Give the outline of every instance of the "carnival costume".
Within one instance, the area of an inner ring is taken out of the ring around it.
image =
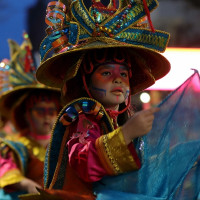
[[[0,199],[18,199],[18,195],[22,193],[26,193],[26,191],[17,191],[11,187],[11,185],[19,182],[26,177],[34,181],[42,186],[43,184],[43,165],[45,156],[46,148],[39,144],[34,133],[30,133],[27,126],[25,115],[25,110],[30,108],[35,101],[31,102],[35,94],[38,99],[41,94],[45,101],[46,99],[51,97],[55,99],[55,103],[59,112],[60,106],[60,92],[58,89],[47,87],[39,83],[38,82],[35,77],[36,67],[31,52],[31,43],[29,39],[28,34],[24,33],[24,41],[20,47],[14,40],[9,40],[11,59],[10,61],[4,59],[1,63],[0,71],[1,75],[0,84],[1,91],[0,102],[0,111],[7,119],[11,121],[16,129],[20,133],[15,135],[7,134],[4,138],[0,138]],[[27,104],[28,98],[30,102]],[[31,134],[31,138],[27,136]],[[40,136],[45,140],[44,136]],[[47,96],[45,100],[45,95]]]
[[[21,199],[97,199],[101,200],[120,199],[139,199],[148,200],[187,199],[188,195],[193,199],[197,198],[199,190],[199,182],[194,180],[198,175],[199,162],[195,163],[199,154],[199,137],[186,137],[189,129],[182,129],[177,136],[172,129],[177,129],[168,122],[178,119],[173,117],[178,105],[183,109],[187,102],[191,104],[189,96],[198,94],[189,89],[188,95],[184,96],[184,92],[189,88],[190,78],[187,82],[171,95],[160,105],[161,109],[157,116],[152,132],[146,137],[139,138],[127,146],[124,140],[121,129],[115,121],[115,117],[94,99],[86,97],[75,99],[64,107],[60,113],[53,131],[50,144],[47,152],[44,171],[44,183],[45,189],[40,191],[40,195],[25,196]],[[46,85],[61,88],[66,96],[73,95],[68,91],[74,90],[79,83],[77,77],[82,73],[82,79],[86,90],[88,87],[84,75],[93,71],[83,63],[92,63],[96,52],[108,51],[110,55],[117,51],[131,56],[126,63],[129,68],[130,76],[130,91],[132,95],[150,86],[169,72],[170,65],[166,58],[159,53],[165,51],[169,38],[169,34],[162,31],[155,30],[150,19],[150,14],[159,4],[154,0],[123,0],[113,0],[108,2],[97,0],[90,1],[78,0],[67,1],[49,2],[47,9],[46,23],[50,26],[46,29],[47,35],[40,45],[41,59],[41,64],[36,73],[37,79]],[[198,105],[195,101],[195,111],[191,119],[199,117]],[[115,62],[122,63],[126,60],[124,55],[119,59],[115,58]],[[95,60],[102,63],[108,59],[101,61],[97,54]],[[54,54],[48,58],[48,53],[54,49]],[[149,29],[144,19],[148,19]],[[180,104],[182,97],[187,98]],[[182,119],[178,124],[181,126]],[[94,55],[93,58],[87,55]],[[80,72],[84,67],[84,72]],[[193,76],[198,76],[196,72]],[[185,138],[184,142],[180,138]]]
[[[200,147],[200,140],[199,133],[200,127],[199,118],[200,114],[199,93],[193,88],[192,83],[195,78],[199,81],[199,75],[197,71],[187,81],[171,94],[159,105],[160,111],[156,114],[152,131],[146,136],[137,139],[126,147],[121,130],[117,125],[113,115],[105,110],[101,104],[92,98],[84,98],[76,99],[66,105],[60,113],[53,131],[51,140],[46,157],[44,173],[44,183],[45,189],[40,191],[40,195],[28,196],[21,199],[77,199],[88,199],[109,200],[114,199],[141,200],[183,200],[198,199],[200,190],[199,177],[200,164],[198,160]],[[132,75],[130,79],[131,94],[134,94],[148,87],[168,73],[170,66],[169,62],[159,53],[164,51],[170,35],[162,31],[155,30],[150,19],[150,12],[156,8],[158,4],[156,0],[120,0],[104,1],[96,0],[90,1],[78,0],[50,2],[47,9],[46,23],[49,25],[47,29],[47,37],[42,41],[40,49],[42,61],[36,75],[39,81],[50,86],[63,87],[63,92],[70,97],[70,91],[75,90],[80,72],[85,62],[92,63],[93,57],[87,57],[93,52],[97,52],[101,49],[114,53],[116,48],[125,53],[130,55],[131,61],[127,63]],[[47,54],[54,49],[54,55],[46,60]],[[149,30],[143,20],[146,15],[150,28]],[[85,72],[90,71],[90,69],[85,69]],[[82,78],[84,84],[84,72]],[[84,87],[87,88],[87,82]]]
[[[107,51],[108,55],[113,54],[117,63],[122,63],[128,65],[130,75],[130,94],[135,94],[150,86],[169,72],[170,66],[168,60],[159,53],[164,51],[168,43],[169,38],[169,34],[162,31],[155,30],[150,19],[150,12],[154,10],[158,5],[157,1],[153,0],[141,1],[128,0],[122,1],[113,0],[106,4],[106,1],[95,1],[74,0],[70,1],[54,1],[49,3],[47,7],[46,23],[50,26],[46,29],[47,35],[42,42],[40,47],[41,59],[41,64],[37,71],[36,75],[38,80],[46,85],[61,88],[63,92],[67,96],[71,96],[70,89],[74,90],[79,83],[80,68],[84,68],[85,72],[91,73],[92,69],[87,69],[87,64],[83,67],[84,63],[92,63],[93,57],[89,56],[93,52],[98,52]],[[41,190],[39,195],[34,195],[34,199],[98,199],[101,195],[101,190],[96,189],[103,179],[107,175],[111,180],[127,172],[138,170],[141,166],[141,156],[136,144],[131,143],[127,146],[124,141],[121,129],[115,121],[115,117],[98,102],[91,98],[83,97],[68,103],[59,114],[51,139],[46,158],[44,173],[44,182],[45,190]],[[114,52],[120,52],[123,54],[128,54],[130,59],[125,59],[125,55],[117,57]],[[82,73],[83,84],[87,90],[87,85],[84,73]],[[48,58],[49,53],[54,49],[54,54]],[[145,23],[144,19],[148,19],[149,26]],[[21,199],[31,199],[29,195]],[[97,58],[95,60],[101,62],[101,59]]]
[[[75,91],[75,86],[79,83],[77,78],[81,73],[81,68],[84,68],[86,74],[92,72],[84,63],[89,63],[90,66],[93,61],[92,52],[97,52],[107,51],[108,55],[113,54],[117,63],[126,63],[129,69],[130,77],[130,94],[132,95],[150,86],[169,72],[170,66],[169,61],[158,52],[164,52],[169,40],[169,34],[165,32],[154,29],[150,17],[150,12],[154,10],[158,5],[157,1],[153,0],[141,1],[128,0],[122,1],[113,0],[106,4],[106,1],[95,1],[74,0],[70,1],[54,1],[49,3],[47,7],[46,23],[50,26],[46,29],[47,35],[42,42],[40,47],[41,59],[41,64],[36,73],[37,79],[46,85],[61,88],[66,96],[71,96],[70,87]],[[74,100],[66,105],[60,113],[52,134],[51,140],[46,157],[44,173],[44,182],[45,190],[41,190],[39,195],[34,196],[38,199],[52,199],[56,198],[65,199],[98,199],[101,195],[98,185],[107,176],[112,179],[131,171],[138,170],[141,166],[141,156],[136,144],[131,143],[127,146],[124,141],[121,128],[115,121],[115,117],[98,102],[91,98],[84,97]],[[115,52],[120,52],[123,54],[128,54],[130,59],[126,59],[126,55],[115,56]],[[83,85],[87,88],[84,72],[82,73]],[[54,49],[54,54],[48,58],[48,53]],[[150,27],[144,22],[147,18]],[[21,198],[29,200],[29,196]],[[101,63],[98,55],[96,59]]]

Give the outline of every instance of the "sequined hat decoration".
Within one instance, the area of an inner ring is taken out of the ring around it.
[[[10,60],[4,58],[0,63],[0,114],[7,119],[11,119],[15,111],[17,106],[19,106],[28,95],[32,91],[40,90],[45,91],[50,91],[55,94],[59,99],[60,90],[53,88],[48,87],[38,82],[36,78],[36,65],[35,65],[31,50],[32,50],[32,46],[31,42],[27,33],[23,33],[24,42],[19,46],[14,40],[8,40],[10,51]],[[18,119],[12,119],[14,121],[20,120],[23,121],[23,117],[19,113],[17,116]]]
[[[69,79],[75,76],[81,61],[81,55],[86,51],[101,48],[126,48],[142,54],[144,52],[143,60],[148,60],[152,58],[152,62],[156,65],[161,65],[157,72],[156,80],[164,76],[170,70],[170,63],[156,52],[164,52],[169,40],[169,34],[163,31],[155,30],[151,21],[150,14],[158,5],[157,0],[110,0],[107,5],[105,0],[64,0],[62,1],[53,1],[48,4],[47,9],[46,21],[48,28],[46,29],[47,35],[41,43],[40,49],[41,59],[41,64],[36,73],[37,79],[47,85],[56,87],[60,87],[64,79]],[[53,50],[54,51],[54,55],[47,59],[49,53]],[[59,67],[54,63],[58,61]],[[150,70],[153,65],[152,66],[148,66]]]
[[[32,47],[32,45],[29,38],[27,33],[23,33],[24,41],[20,47],[16,42],[12,40],[8,40],[10,51],[11,60],[5,59],[2,60],[0,64],[0,94],[1,94],[7,91],[11,90],[17,86],[23,86],[37,83],[35,75],[36,69],[33,59],[31,51]]]
[[[46,31],[48,35],[43,41],[40,48],[41,60],[43,61],[50,50],[54,49],[55,52],[62,52],[70,47],[74,48],[78,47],[73,45],[80,45],[92,37],[106,37],[115,39],[117,41],[123,42],[130,44],[140,45],[148,48],[162,52],[165,50],[169,38],[169,34],[162,31],[155,30],[151,24],[149,12],[153,11],[158,5],[157,0],[139,1],[130,0],[130,2],[124,4],[120,1],[113,0],[106,8],[100,1],[93,0],[90,10],[88,11],[83,2],[83,0],[77,0],[71,2],[71,13],[61,1],[55,2],[57,1],[50,2],[47,7],[46,22],[49,26]],[[142,22],[147,14],[149,20],[151,29],[146,28],[147,24]],[[69,21],[73,18],[74,21]]]

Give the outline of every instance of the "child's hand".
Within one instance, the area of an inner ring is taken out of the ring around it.
[[[23,180],[18,183],[14,184],[13,186],[17,189],[21,191],[27,191],[29,193],[38,193],[37,189],[36,188],[36,187],[42,189],[42,187],[38,184],[30,179],[26,178],[23,179]]]
[[[148,133],[152,128],[152,126],[154,118],[154,113],[160,110],[158,109],[160,108],[149,108],[151,109],[143,110],[134,114],[132,118],[131,118],[122,126],[122,130],[126,144],[128,145],[133,139],[144,135]]]

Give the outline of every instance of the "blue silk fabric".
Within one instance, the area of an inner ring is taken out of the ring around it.
[[[19,195],[27,194],[27,192],[23,191],[19,191],[8,193],[7,193],[2,189],[0,189],[0,200],[19,200],[19,196],[18,198]]]
[[[184,82],[183,84],[164,99],[158,107],[160,107],[160,111],[155,114],[155,118],[152,130],[145,136],[137,140],[135,144],[142,161],[142,166],[140,170],[123,174],[118,176],[106,177],[94,184],[94,192],[97,196],[97,200],[117,200],[121,199],[126,200],[192,200],[200,199],[200,162],[199,158],[200,154],[200,80],[198,72],[196,70],[193,75]]]

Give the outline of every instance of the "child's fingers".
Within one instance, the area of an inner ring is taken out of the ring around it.
[[[148,110],[150,114],[153,114],[159,111],[161,109],[157,107],[152,107],[154,108],[151,108]]]
[[[142,111],[143,115],[144,116],[149,117],[147,116],[155,115],[153,114],[157,112],[161,109],[156,107],[155,107],[153,108],[152,108],[145,110]]]

